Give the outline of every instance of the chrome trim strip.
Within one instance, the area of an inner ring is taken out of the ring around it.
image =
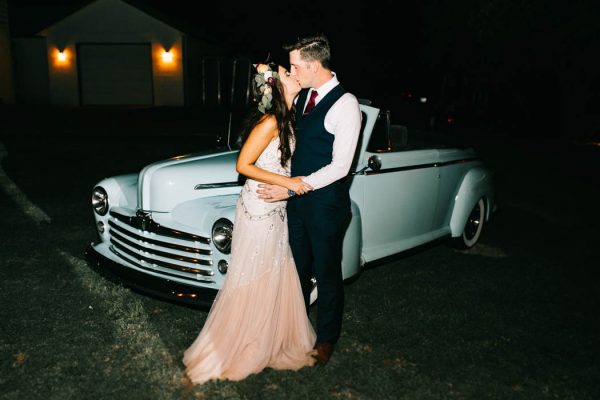
[[[134,216],[131,217],[123,215],[111,210],[110,215],[116,219],[128,225],[141,230],[183,240],[199,242],[207,244],[210,244],[210,239],[189,233],[166,227],[164,227],[154,221],[150,217]]]
[[[134,238],[148,244],[152,244],[157,245],[163,247],[186,252],[191,252],[204,255],[212,255],[212,250],[208,249],[201,249],[193,247],[189,247],[170,243],[158,240],[147,238],[137,234],[129,231],[118,225],[114,221],[109,220],[108,222],[110,227],[115,229],[121,233]]]
[[[195,264],[204,265],[212,265],[212,260],[206,260],[193,258],[179,255],[149,248],[141,246],[137,244],[117,233],[111,230],[111,235],[120,241],[132,247],[146,252],[150,254],[158,256],[172,259],[183,262],[187,262]]]
[[[141,269],[174,277],[181,279],[189,279],[189,277],[173,273],[166,272],[161,270],[157,270],[141,264],[127,257],[122,254],[116,249],[114,245],[109,246],[109,248],[112,253],[121,258]],[[214,279],[209,277],[205,278],[206,277],[196,278],[195,281],[200,281],[208,283],[215,283]]]
[[[186,273],[192,273],[207,276],[213,276],[215,272],[193,268],[186,267],[157,260],[150,258],[134,252],[127,248],[123,245],[116,241],[114,241],[112,237],[110,240],[111,244],[121,251],[136,259],[145,261],[151,264],[155,264],[162,267],[171,269]]]
[[[480,160],[479,156],[478,157],[470,158],[441,162],[422,164],[400,167],[393,168],[383,169],[376,171],[366,171],[365,174],[368,175],[373,175],[385,173],[396,172],[410,170],[419,169],[448,166],[449,165],[463,163],[473,161]]]
[[[473,158],[469,158],[454,160],[442,162],[437,164],[438,167],[442,167],[444,166],[462,163],[474,161],[479,161],[480,159],[480,157],[471,157]]]
[[[194,188],[195,190],[208,189],[217,188],[242,186],[239,182],[235,181],[237,182],[229,182],[217,183],[201,184],[197,184]]]

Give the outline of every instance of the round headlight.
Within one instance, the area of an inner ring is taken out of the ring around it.
[[[214,223],[212,230],[212,239],[215,246],[219,251],[225,254],[229,254],[231,249],[231,245],[233,229],[233,223],[225,218],[221,218]]]
[[[94,187],[92,195],[92,206],[95,212],[101,216],[105,215],[108,211],[109,207],[108,199],[108,195],[106,191],[101,187]]]

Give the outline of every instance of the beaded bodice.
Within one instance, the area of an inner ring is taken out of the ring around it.
[[[285,213],[286,201],[270,203],[258,198],[257,191],[261,182],[248,178],[243,186],[241,194],[241,201],[244,213],[247,217],[253,220],[258,220],[268,218],[275,214],[279,214],[283,220]],[[274,138],[267,146],[256,161],[255,165],[261,169],[281,175],[290,176],[290,171],[289,166],[286,168],[282,167],[280,161],[281,154],[279,150],[279,138]]]

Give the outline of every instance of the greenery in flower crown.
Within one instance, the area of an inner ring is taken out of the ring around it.
[[[273,69],[277,66],[273,64],[264,64],[253,64],[257,71],[257,73],[254,78],[255,80],[257,91],[260,97],[258,104],[258,110],[263,114],[272,107],[272,88],[280,78],[278,72]]]

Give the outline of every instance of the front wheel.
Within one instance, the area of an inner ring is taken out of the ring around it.
[[[471,248],[478,242],[481,236],[485,219],[485,202],[483,198],[480,198],[473,208],[466,222],[461,236],[452,239],[452,243],[455,248],[463,249],[463,250]]]

